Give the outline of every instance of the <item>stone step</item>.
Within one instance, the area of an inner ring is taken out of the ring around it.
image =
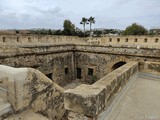
[[[12,108],[10,103],[6,102],[6,100],[2,98],[0,98],[0,116],[4,115],[8,113],[11,113],[12,112]]]
[[[0,98],[2,98],[6,100],[7,100],[7,96],[8,92],[6,89],[0,87]]]

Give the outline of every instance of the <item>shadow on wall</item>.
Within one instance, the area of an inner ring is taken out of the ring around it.
[[[113,71],[122,66],[127,63],[125,61],[121,61],[116,63],[112,66],[111,71]]]

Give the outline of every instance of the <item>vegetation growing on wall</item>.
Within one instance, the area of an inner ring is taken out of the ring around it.
[[[97,80],[97,76],[95,75],[93,75],[92,80],[92,84],[96,82]]]

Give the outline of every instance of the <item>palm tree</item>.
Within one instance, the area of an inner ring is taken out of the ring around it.
[[[91,16],[88,20],[88,21],[90,25],[90,35],[91,33],[91,28],[92,24],[96,24],[94,23],[96,22],[94,17]]]
[[[83,17],[80,23],[81,24],[83,25],[84,29],[84,38],[85,36],[85,25],[88,24],[88,19],[84,17]]]

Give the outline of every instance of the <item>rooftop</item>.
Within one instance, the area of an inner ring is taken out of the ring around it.
[[[99,120],[144,120],[148,119],[159,120],[160,118],[160,114],[159,116],[160,110],[160,101],[159,103],[160,95],[160,82],[158,78],[156,79],[152,77],[147,77],[143,75],[140,76],[130,81],[129,83],[114,101],[110,107],[110,108],[105,111],[100,115]]]

